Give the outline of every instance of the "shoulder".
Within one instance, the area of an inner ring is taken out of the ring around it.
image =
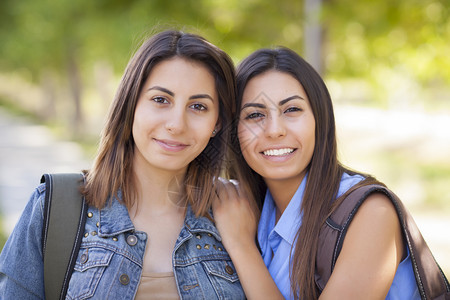
[[[0,277],[0,285],[4,290],[6,294],[10,292],[14,292],[14,298],[27,298],[38,297],[43,298],[44,293],[43,286],[42,233],[45,196],[45,185],[41,183],[33,192],[14,229],[3,248],[0,257],[0,273],[4,274]],[[33,269],[33,272],[28,271]]]
[[[336,262],[335,268],[325,289],[328,294],[336,293],[348,296],[348,298],[357,297],[362,297],[368,293],[381,298],[385,297],[389,289],[399,264],[403,256],[404,246],[399,219],[393,204],[387,196],[381,193],[373,193],[366,198],[359,208],[350,224],[343,243],[342,249]]]
[[[355,243],[368,245],[373,244],[375,248],[382,245],[377,242],[387,243],[397,236],[401,236],[401,231],[400,222],[394,205],[390,199],[383,193],[376,192],[371,194],[365,199],[357,210],[349,226],[344,242],[344,249],[346,243],[351,244]]]
[[[394,205],[390,199],[384,194],[379,192],[375,192],[368,196],[366,200],[362,203],[355,216],[362,220],[358,222],[367,223],[373,223],[374,222],[382,224],[387,221],[391,222],[398,223],[398,217]]]
[[[31,217],[41,219],[43,218],[44,212],[46,192],[46,188],[45,183],[42,183],[37,186],[33,191],[30,196],[29,200],[22,213],[22,218],[27,217]]]

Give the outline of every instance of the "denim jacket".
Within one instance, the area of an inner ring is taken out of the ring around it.
[[[116,199],[112,199],[111,204],[100,210],[89,206],[85,229],[85,233],[69,285],[66,299],[134,299],[140,281],[147,238],[146,233],[135,230],[125,206]],[[172,254],[173,269],[180,299],[246,299],[230,257],[223,247],[219,233],[211,221],[204,217],[196,218],[192,210],[188,207],[184,223]],[[16,226],[0,254],[0,299],[44,299],[43,258],[41,242],[45,193],[45,185],[41,184],[37,187]]]

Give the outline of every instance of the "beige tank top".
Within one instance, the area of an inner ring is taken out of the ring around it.
[[[154,299],[169,300],[180,299],[179,297],[173,272],[167,272],[163,273],[142,273],[141,280],[134,300],[143,300]]]

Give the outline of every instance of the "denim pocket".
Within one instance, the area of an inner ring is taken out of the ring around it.
[[[103,275],[106,268],[110,263],[113,256],[114,252],[100,248],[86,248],[80,250],[69,285],[66,299],[86,299],[91,297],[94,295],[99,282]]]
[[[231,260],[207,260],[201,262],[213,287],[214,290],[217,294],[218,299],[245,299],[245,294],[244,294],[237,274],[233,264],[232,264]]]
[[[207,273],[213,276],[217,276],[230,282],[234,282],[238,280],[238,276],[232,263],[231,260],[211,260],[207,261],[202,261],[202,263]]]

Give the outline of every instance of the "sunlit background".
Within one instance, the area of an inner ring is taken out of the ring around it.
[[[280,45],[290,47],[306,58],[323,76],[334,99],[341,159],[346,165],[361,171],[374,174],[400,196],[412,213],[445,273],[450,274],[450,140],[450,0],[398,0],[394,1],[306,0],[302,1],[286,0],[269,1],[255,0],[191,0],[177,1],[155,0],[76,0],[1,0],[0,5],[0,107],[4,124],[16,118],[45,126],[30,134],[41,141],[46,141],[37,134],[45,129],[59,140],[75,142],[83,151],[82,158],[89,162],[94,156],[99,133],[108,107],[127,62],[142,40],[155,32],[172,27],[200,34],[229,53],[236,63],[258,48]],[[0,189],[7,189],[11,173],[7,174],[6,162],[1,160],[0,171],[3,180]],[[9,234],[14,222],[3,211],[4,237]],[[8,193],[0,190],[0,203],[11,203]],[[38,179],[22,187],[30,194]],[[33,162],[23,159],[20,167],[27,170]],[[0,150],[10,150],[10,145],[2,143]],[[6,140],[6,124],[0,138]]]

